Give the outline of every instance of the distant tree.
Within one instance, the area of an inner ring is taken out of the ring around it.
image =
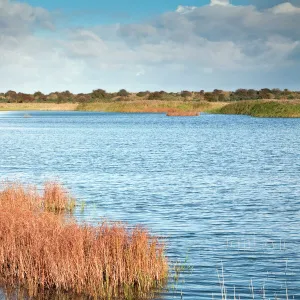
[[[107,94],[105,90],[101,89],[96,89],[98,90],[93,90],[92,94],[91,92],[91,97],[94,99],[101,99],[106,98]]]
[[[181,97],[188,98],[186,97],[191,97],[192,95],[193,94],[189,91],[185,90],[180,92],[182,93],[181,94],[180,93]]]
[[[74,96],[70,91],[66,90],[66,91],[60,93],[63,97],[70,98]]]
[[[15,100],[17,99],[17,92],[10,90],[5,93],[5,97],[8,99]]]
[[[221,90],[215,89],[212,93],[213,100],[214,102],[223,101],[225,97],[223,94],[223,91]]]
[[[160,92],[156,92],[158,91],[151,93],[148,95],[148,100],[158,100],[162,99],[162,95],[164,95]]]
[[[209,102],[213,102],[215,101],[215,97],[213,93],[211,92],[205,92],[204,96],[204,100]]]
[[[141,92],[143,91],[139,92],[135,95],[138,97],[144,97],[150,94],[150,92],[148,91]]]
[[[33,96],[35,101],[46,101],[47,99],[46,94],[45,96],[42,92],[38,91],[34,93]]]
[[[122,89],[118,91],[120,92],[117,93],[117,96],[124,97],[126,97],[130,95],[131,94],[124,89]]]
[[[35,99],[38,99],[44,96],[44,94],[42,92],[38,91],[33,94],[33,95]]]
[[[226,100],[226,98],[224,94],[223,93],[218,96],[218,101],[221,102],[225,102]]]
[[[276,88],[275,88],[271,90],[271,92],[273,95],[277,95],[282,93],[280,89]]]
[[[24,102],[30,102],[34,101],[34,97],[32,95],[23,93],[18,93],[17,96],[17,102],[21,103]]]
[[[56,102],[58,103],[65,102],[69,102],[74,100],[74,95],[69,91],[68,90],[61,92],[57,92],[55,93],[57,96]]]
[[[262,99],[270,99],[272,98],[272,94],[270,89],[266,88],[262,89],[259,92],[259,98]]]
[[[46,96],[46,97],[48,101],[54,101],[58,99],[58,93],[57,92],[53,92],[49,94]]]
[[[237,100],[244,100],[248,98],[248,91],[245,89],[238,89],[234,92],[234,96],[236,97],[233,97]]]
[[[287,99],[290,94],[291,96],[292,92],[288,89],[284,89],[283,93],[281,94],[283,94],[283,98],[286,98]]]
[[[90,95],[82,93],[77,94],[74,98],[75,100],[76,101],[82,103],[84,103],[90,101],[91,98]]]
[[[223,91],[218,89],[214,89],[213,94],[218,95],[222,94],[223,92]]]
[[[248,91],[247,89],[247,99],[254,100],[258,98],[258,93],[257,91],[253,89],[249,89]]]

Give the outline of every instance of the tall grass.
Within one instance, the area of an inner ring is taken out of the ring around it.
[[[34,102],[36,103],[0,103],[0,111],[72,111],[76,109],[78,105],[78,103],[59,103],[61,104],[53,103],[38,103]]]
[[[44,209],[47,211],[57,212],[61,212],[65,211],[72,212],[75,208],[76,203],[75,199],[70,196],[69,193],[63,186],[56,182],[47,182],[44,187],[44,192],[42,200],[43,200]]]
[[[232,114],[249,115],[255,117],[300,117],[300,101],[287,101],[277,100],[273,101],[267,100],[255,100],[253,101],[241,101],[229,104],[220,108],[215,111],[216,113],[227,114]]]
[[[121,101],[99,102],[88,103],[80,104],[77,108],[77,110],[82,111],[95,111],[112,112],[135,113],[163,113],[175,115],[195,115],[201,112],[221,107],[225,105],[225,103],[213,103],[202,101],[198,101],[168,100],[134,100],[130,101]]]
[[[74,295],[83,295],[96,298],[130,298],[133,294],[146,295],[154,288],[162,284],[167,276],[168,268],[163,245],[157,238],[151,236],[146,229],[138,227],[129,230],[124,224],[116,223],[102,223],[97,226],[81,225],[71,218],[54,212],[58,211],[52,207],[57,207],[61,213],[68,208],[68,198],[63,187],[53,184],[46,184],[42,196],[38,193],[36,187],[26,187],[19,184],[6,185],[0,193],[0,282],[9,287],[21,287],[25,289],[30,298],[50,291],[52,295],[59,293],[70,293]],[[64,209],[63,202],[67,205]]]

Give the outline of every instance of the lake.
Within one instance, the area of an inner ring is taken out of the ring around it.
[[[163,114],[135,114],[68,112],[27,112],[31,117],[24,118],[24,112],[0,112],[0,180],[15,180],[39,185],[48,180],[58,179],[69,188],[79,201],[86,201],[85,212],[76,211],[77,220],[95,224],[104,219],[126,222],[130,225],[141,224],[147,227],[153,234],[161,236],[166,240],[168,260],[173,263],[179,260],[183,270],[177,282],[170,279],[169,286],[156,299],[222,299],[220,283],[226,286],[228,299],[234,299],[234,293],[242,299],[277,299],[288,299],[300,299],[300,119],[267,119],[242,116],[204,114],[199,117],[167,117]]]

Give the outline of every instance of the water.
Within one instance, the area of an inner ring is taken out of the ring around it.
[[[262,119],[243,116],[203,115],[193,118],[177,118],[167,117],[162,114],[125,114],[69,112],[30,112],[31,118],[24,118],[24,112],[0,113],[0,179],[20,180],[25,183],[40,184],[47,180],[58,179],[66,185],[78,199],[86,201],[85,213],[76,212],[77,220],[95,223],[103,219],[126,221],[129,225],[142,224],[149,228],[152,233],[164,237],[168,246],[167,253],[171,262],[181,261],[185,268],[176,283],[171,280],[168,288],[158,299],[185,299],[221,299],[221,290],[219,282],[224,280],[229,300],[234,298],[234,291],[244,299],[262,299],[265,292],[266,299],[286,299],[286,289],[290,299],[300,299],[300,178],[300,119]]]

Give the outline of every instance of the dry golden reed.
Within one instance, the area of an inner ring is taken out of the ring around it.
[[[43,201],[44,209],[48,211],[57,212],[62,212],[67,211],[72,212],[75,208],[76,203],[75,199],[70,196],[68,191],[60,184],[56,182],[46,182],[44,188]]]
[[[71,218],[55,212],[68,211],[70,198],[65,189],[57,183],[49,183],[44,186],[44,191],[41,196],[35,187],[28,187],[17,184],[7,184],[0,193],[0,281],[10,287],[21,287],[25,289],[30,298],[46,292],[80,295],[101,299],[114,298],[118,299],[129,298],[135,293],[145,295],[163,283],[167,276],[168,268],[163,245],[158,239],[151,236],[145,229],[138,227],[129,230],[125,225],[118,223],[102,223],[97,226],[81,225]]]

